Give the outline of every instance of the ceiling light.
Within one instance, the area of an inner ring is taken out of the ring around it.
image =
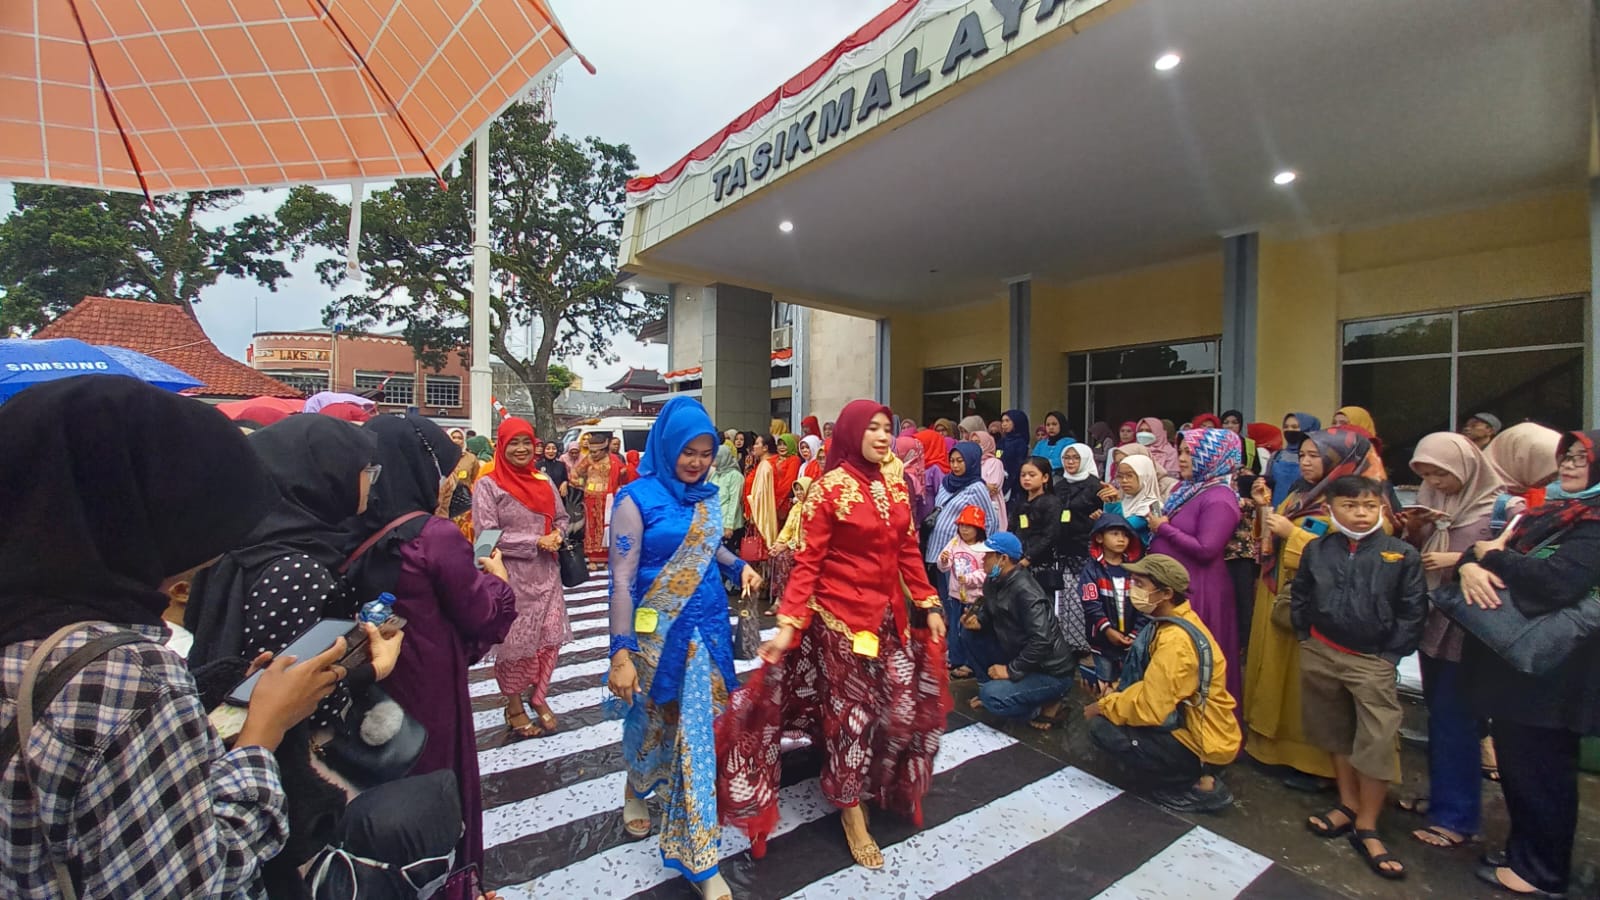
[[[779,223],[778,227],[781,232],[786,233],[792,232],[794,228],[792,221],[785,220]]]
[[[1172,52],[1168,52],[1157,58],[1154,63],[1154,68],[1159,71],[1169,71],[1176,68],[1181,63],[1181,57],[1177,54]]]
[[[1297,173],[1292,170],[1285,170],[1277,173],[1273,178],[1274,185],[1285,186],[1294,182],[1298,178]]]

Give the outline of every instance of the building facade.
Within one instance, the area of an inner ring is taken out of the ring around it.
[[[702,395],[717,421],[752,419],[769,409],[767,330],[780,303],[870,320],[865,350],[814,365],[837,398],[815,389],[802,405],[827,417],[835,401],[867,391],[917,419],[1060,409],[1076,430],[1151,414],[1180,421],[1228,407],[1273,424],[1293,410],[1329,419],[1338,405],[1365,405],[1376,417],[1391,471],[1401,475],[1417,439],[1481,411],[1573,429],[1600,420],[1594,277],[1600,222],[1590,3],[1509,6],[1492,0],[1425,0],[1391,5],[1279,0],[1268,15],[1244,0],[1196,4],[1179,0],[923,0],[893,6],[663,173],[631,181],[622,256],[637,279],[671,292],[673,367],[700,366]]]
[[[383,411],[413,410],[452,424],[466,423],[470,406],[470,379],[458,353],[449,353],[440,372],[418,362],[410,345],[398,336],[313,330],[261,332],[254,335],[247,356],[252,367],[309,395],[326,390],[364,394],[382,388],[382,394],[377,399]]]

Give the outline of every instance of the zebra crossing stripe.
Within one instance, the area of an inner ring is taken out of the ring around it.
[[[601,885],[605,896],[623,896],[651,888],[677,876],[662,865],[655,839],[620,845],[518,885],[497,888],[497,893],[504,900],[516,900],[560,896],[593,896]],[[972,760],[1018,743],[1014,739],[984,724],[975,724],[945,735],[933,767],[936,776]],[[779,819],[770,836],[774,839],[837,811],[822,795],[818,781],[814,777],[781,789],[779,801]],[[721,851],[723,860],[747,851],[751,845],[743,833],[729,828],[722,833]],[[621,809],[617,791],[610,794],[610,808]],[[947,855],[956,844],[942,847]]]
[[[574,679],[597,679],[608,670],[609,660],[603,657],[599,659],[559,666],[553,671],[551,685]],[[493,678],[469,684],[469,698],[479,698],[498,694],[499,689]],[[764,630],[760,633],[763,641],[769,639],[777,633],[776,628]],[[572,644],[563,647],[562,654],[578,652],[572,649]],[[609,638],[603,643],[596,646],[609,647]]]
[[[480,777],[492,775],[573,754],[608,746],[620,742],[622,731],[620,721],[610,720],[595,725],[559,733],[534,740],[524,741],[478,752]]]
[[[547,704],[555,715],[566,715],[586,708],[598,706],[608,691],[597,683],[596,687],[547,696]],[[474,712],[473,727],[476,731],[504,724],[503,707],[497,706],[490,709]],[[740,675],[753,670],[761,665],[758,660],[735,660],[735,669]],[[596,677],[604,672],[603,667]]]
[[[1204,828],[1197,827],[1189,831],[1097,896],[1096,900],[1143,900],[1154,897],[1180,896],[1190,900],[1232,900],[1272,865],[1270,859]]]
[[[791,896],[854,898],[874,896],[930,897],[1066,827],[1121,793],[1118,789],[1076,768],[1062,769],[971,811],[883,849],[885,869],[875,872],[856,865],[843,869],[812,883]]]

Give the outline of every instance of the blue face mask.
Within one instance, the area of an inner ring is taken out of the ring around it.
[[[988,576],[992,579],[996,579],[1000,577],[1001,573],[1001,567],[997,562],[991,569]]]

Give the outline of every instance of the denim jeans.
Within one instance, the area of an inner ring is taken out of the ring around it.
[[[948,635],[948,665],[951,669],[969,665],[961,623],[963,604],[956,598],[950,597],[948,573],[940,571],[936,567],[933,571],[935,589],[943,604],[943,612]]]
[[[1428,710],[1429,804],[1428,819],[1430,823],[1466,836],[1476,835],[1480,826],[1482,781],[1480,740],[1483,731],[1461,691],[1459,663],[1431,658],[1425,653],[1419,655]]]
[[[980,685],[978,695],[984,707],[990,712],[1003,717],[1017,719],[1033,717],[1045,705],[1061,699],[1072,686],[1072,679],[1031,672],[1020,679],[990,679],[986,669],[976,671]]]

